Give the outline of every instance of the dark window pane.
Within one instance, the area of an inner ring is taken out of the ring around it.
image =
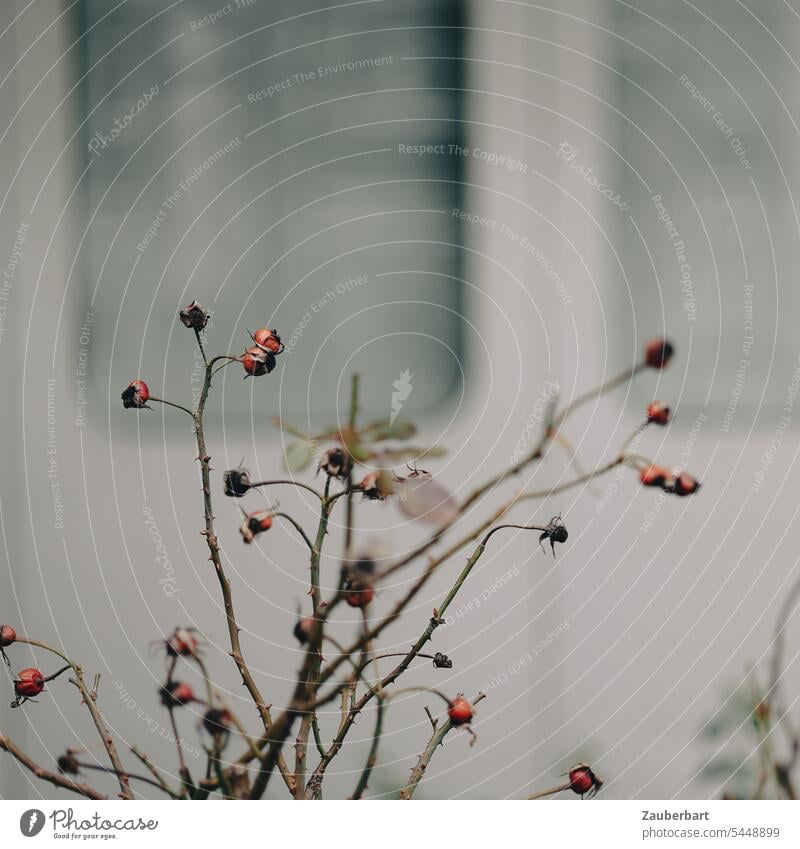
[[[96,315],[119,316],[119,326],[108,320],[96,329],[93,379],[105,390],[109,374],[98,362],[110,363],[113,389],[140,374],[171,397],[188,397],[194,352],[175,316],[178,308],[194,296],[213,311],[212,349],[241,353],[249,331],[266,324],[279,328],[290,347],[268,389],[260,382],[254,392],[254,409],[275,412],[279,390],[281,411],[287,414],[333,409],[340,377],[358,369],[365,377],[367,412],[386,415],[393,383],[405,368],[416,376],[407,411],[412,415],[438,404],[461,383],[461,292],[458,256],[459,229],[449,211],[458,204],[461,159],[447,153],[409,154],[399,145],[446,145],[461,141],[459,62],[413,61],[416,56],[459,56],[461,3],[417,0],[344,6],[294,0],[219,5],[218,0],[187,0],[171,8],[159,0],[138,0],[111,11],[105,0],[83,0],[84,80],[86,163],[92,162],[82,184],[90,223],[83,250],[86,298]],[[226,392],[226,411],[249,407],[249,396]]]

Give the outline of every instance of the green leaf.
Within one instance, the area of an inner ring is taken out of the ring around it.
[[[312,462],[314,455],[314,447],[313,443],[307,440],[302,440],[288,445],[285,451],[284,464],[287,471],[292,472],[298,472],[307,468]]]

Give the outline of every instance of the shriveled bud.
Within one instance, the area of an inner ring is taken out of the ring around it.
[[[73,753],[68,751],[57,759],[57,766],[60,773],[75,776],[79,774],[79,764]]]
[[[192,656],[196,654],[198,646],[198,640],[190,629],[178,627],[165,641],[168,656]]]
[[[259,534],[270,529],[273,523],[273,517],[269,512],[262,510],[248,514],[245,518],[239,530],[244,542],[248,544],[252,543],[255,537]]]
[[[218,738],[223,737],[229,734],[232,720],[229,712],[224,709],[214,708],[210,708],[204,715],[202,719],[202,727],[213,737]]]
[[[442,668],[449,669],[453,667],[453,662],[448,656],[440,652],[435,652],[433,659],[433,664],[434,668]]]
[[[701,486],[700,482],[687,473],[683,472],[674,477],[671,483],[670,491],[677,495],[682,497],[696,493]]]
[[[328,476],[342,479],[347,478],[352,468],[352,460],[347,452],[343,449],[339,447],[334,447],[326,450],[321,456],[318,467],[318,471],[323,470]]]
[[[568,538],[568,532],[563,522],[560,514],[551,519],[546,528],[541,534],[539,538],[540,547],[544,550],[543,542],[549,539],[551,546],[551,550],[555,558],[555,543],[564,543]]]
[[[199,331],[205,328],[209,318],[209,314],[207,310],[195,300],[179,311],[180,321],[188,328]]]
[[[223,473],[224,492],[226,496],[239,498],[245,495],[251,487],[249,472],[247,469],[241,467],[229,470]]]

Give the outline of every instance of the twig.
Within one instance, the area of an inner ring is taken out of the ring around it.
[[[145,776],[129,773],[128,775],[129,779],[139,781],[162,790],[172,796],[173,794],[159,782]],[[106,774],[114,774],[113,769],[102,765],[80,762],[76,760],[75,763],[80,769],[85,769],[103,772]]]
[[[313,544],[308,537],[301,525],[288,514],[281,512],[276,512],[271,515],[277,518],[283,518],[290,522],[300,534],[311,552],[313,552]]]
[[[201,464],[201,474],[204,505],[205,529],[204,534],[221,589],[228,627],[232,658],[236,664],[243,682],[256,706],[260,715],[266,735],[270,735],[273,723],[270,711],[244,659],[239,638],[239,629],[233,603],[230,581],[227,577],[222,564],[218,539],[215,532],[210,480],[210,457],[206,448],[204,429],[204,414],[215,363],[220,359],[231,360],[227,356],[215,357],[208,362],[203,385],[196,410],[194,414],[198,459]],[[287,787],[292,791],[293,785],[284,760],[280,757],[278,765]]]
[[[567,783],[560,785],[525,796],[526,800],[534,800],[543,798],[557,794],[571,788],[571,783],[567,781]]]
[[[98,800],[105,800],[109,798],[85,783],[76,782],[59,773],[52,772],[40,766],[5,735],[0,734],[0,748],[10,754],[20,763],[39,779],[46,781],[57,787],[69,790],[89,799]]]
[[[373,769],[377,761],[377,754],[382,732],[385,707],[385,697],[379,696],[377,702],[377,710],[375,726],[372,741],[367,760],[356,787],[352,796],[353,801],[361,799],[364,792],[367,788],[369,779]]]
[[[605,394],[610,391],[630,381],[646,367],[644,361],[640,361],[630,368],[594,389],[589,391],[578,397],[568,404],[561,413],[557,415],[554,421],[554,427],[556,431],[564,421],[582,405]]]
[[[255,488],[279,485],[291,485],[306,490],[314,495],[322,502],[324,499],[323,495],[313,487],[302,482],[291,479],[278,479],[272,480],[262,481],[250,484],[250,488]]]
[[[208,360],[204,348],[201,334],[199,329],[195,327],[194,330],[198,346],[205,365],[208,366]]]
[[[354,523],[354,514],[355,506],[352,491],[352,467],[347,479],[347,491],[344,530],[344,554],[345,560],[351,556]],[[359,375],[355,372],[351,378],[351,394],[348,424],[348,431],[351,435],[356,432],[356,428],[359,408]]]
[[[189,409],[179,404],[156,397],[151,395],[149,398],[149,401],[160,403],[180,410],[194,417],[194,413]]]
[[[194,791],[194,783],[185,761],[183,751],[181,738],[178,730],[173,707],[169,704],[168,712],[176,746],[179,763],[179,772],[184,786],[191,797]]]
[[[170,795],[174,800],[181,797],[170,787],[157,768],[151,761],[147,755],[142,752],[134,745],[130,745],[129,748],[131,752],[149,771],[162,790]]]

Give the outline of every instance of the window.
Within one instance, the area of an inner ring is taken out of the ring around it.
[[[457,0],[329,3],[318,0],[190,0],[166,5],[162,0],[131,0],[111,6],[104,0],[82,0],[78,26],[83,38],[84,179],[86,233],[80,255],[86,269],[83,306],[95,315],[119,317],[95,326],[90,378],[100,390],[124,386],[134,375],[146,376],[158,392],[187,399],[195,354],[175,316],[181,305],[195,297],[213,312],[213,350],[243,351],[247,331],[267,323],[279,329],[288,348],[268,392],[253,392],[253,412],[330,416],[340,392],[339,380],[357,369],[364,377],[367,415],[388,416],[393,383],[406,368],[415,376],[406,411],[412,416],[437,405],[462,386],[462,288],[459,282],[459,228],[450,211],[458,205],[462,163],[446,147],[462,141],[459,61],[419,61],[416,57],[461,55],[462,3]],[[249,396],[226,392],[225,411],[251,409]]]

